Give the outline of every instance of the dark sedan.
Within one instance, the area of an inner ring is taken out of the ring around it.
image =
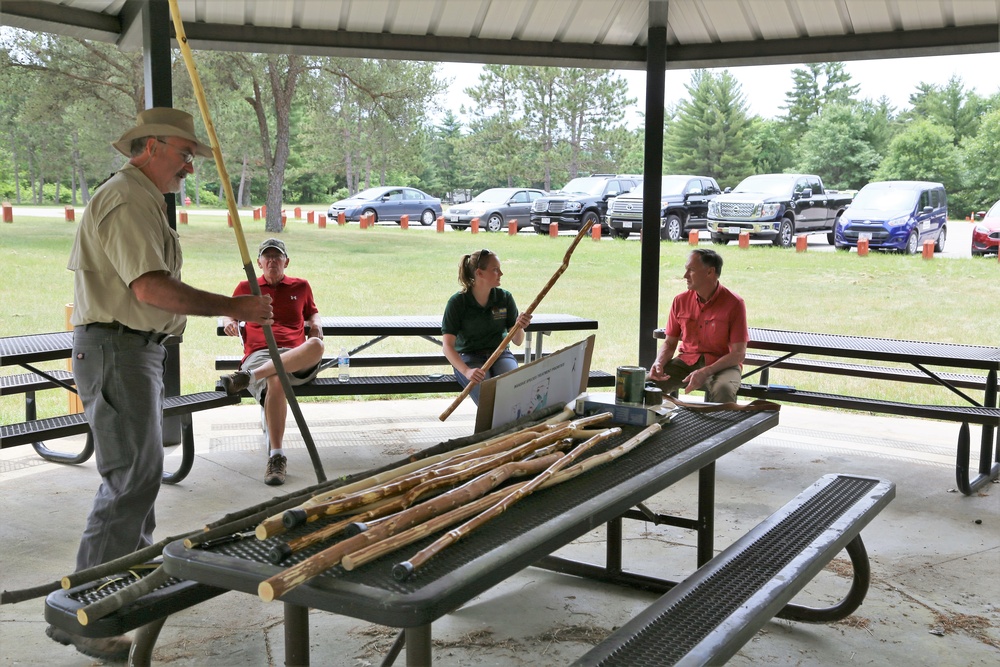
[[[461,230],[470,227],[473,218],[480,218],[480,228],[495,232],[503,230],[510,221],[516,221],[518,230],[530,226],[529,215],[532,202],[546,195],[544,191],[536,189],[514,188],[493,188],[484,191],[468,202],[450,207],[446,218],[453,229]]]
[[[429,226],[442,214],[441,200],[414,188],[394,186],[384,186],[365,190],[345,199],[333,203],[328,210],[327,217],[329,221],[336,221],[338,214],[343,212],[347,221],[357,221],[364,214],[373,214],[375,221],[393,221],[398,223],[402,215],[406,214],[410,220],[419,221],[422,225]]]

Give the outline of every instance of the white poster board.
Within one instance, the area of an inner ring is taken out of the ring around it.
[[[586,339],[495,378],[482,382],[476,424],[477,432],[505,424],[552,404],[569,402],[585,390],[589,377],[589,368],[595,339],[593,335]]]

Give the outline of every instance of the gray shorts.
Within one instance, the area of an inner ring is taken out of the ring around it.
[[[257,368],[271,359],[268,349],[264,348],[251,353],[242,364],[241,370],[249,371]],[[320,369],[319,364],[311,368],[287,374],[291,385],[296,386],[311,382],[317,375]],[[267,385],[267,378],[251,381],[247,389],[259,403],[263,403]],[[278,348],[279,355],[290,348]]]

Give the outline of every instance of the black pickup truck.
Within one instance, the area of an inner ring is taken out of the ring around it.
[[[705,229],[708,205],[721,191],[715,179],[707,176],[687,175],[664,175],[661,182],[661,198],[659,210],[660,238],[675,242],[681,240],[688,231]],[[627,238],[631,233],[642,230],[643,206],[643,194],[641,186],[610,201],[605,222],[614,238]]]
[[[834,244],[834,228],[838,219],[852,199],[849,195],[827,194],[819,176],[798,174],[761,174],[747,177],[733,190],[717,197],[709,203],[707,225],[714,243],[724,244],[737,239],[742,232],[749,232],[751,239],[757,238],[770,239],[775,246],[791,247],[797,234],[826,233],[829,244]]]
[[[560,190],[533,201],[529,219],[537,234],[542,235],[549,233],[549,225],[553,222],[558,223],[558,230],[579,230],[581,226],[591,221],[595,224],[602,224],[607,210],[608,200],[618,196],[640,185],[642,180],[641,176],[598,174],[593,176],[575,178],[570,181]]]

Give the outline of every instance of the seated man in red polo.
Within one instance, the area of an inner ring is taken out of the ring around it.
[[[692,251],[685,266],[684,276],[688,290],[674,298],[665,331],[666,337],[647,378],[668,394],[683,386],[686,393],[700,389],[705,389],[707,401],[720,403],[735,402],[741,379],[741,371],[749,338],[745,305],[743,299],[719,283],[724,259],[713,250],[700,248]]]
[[[305,280],[284,275],[289,262],[284,242],[270,237],[260,244],[257,261],[262,273],[258,280],[261,294],[271,296],[274,315],[272,330],[282,363],[292,385],[304,384],[315,378],[324,353],[322,323],[309,283]],[[282,446],[288,407],[283,389],[270,356],[262,326],[248,322],[245,328],[244,355],[239,372],[220,378],[228,394],[236,394],[246,389],[262,404],[269,446],[269,453],[264,482],[269,485],[282,485],[285,480],[287,461]],[[238,321],[223,317],[225,334],[238,337],[241,333]],[[234,295],[251,294],[248,281],[243,281],[235,288]],[[309,328],[308,338],[305,331],[306,324]]]

